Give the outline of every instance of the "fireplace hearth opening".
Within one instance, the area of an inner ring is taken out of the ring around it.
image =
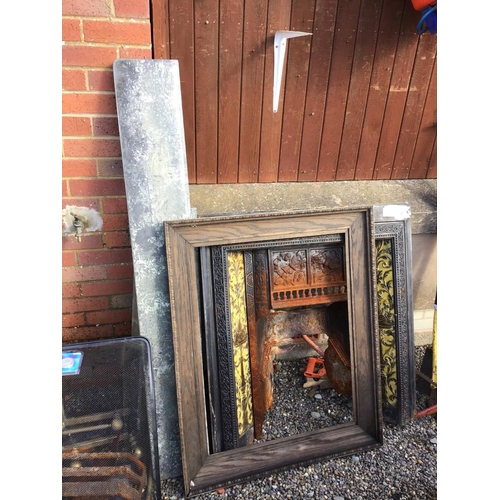
[[[222,443],[213,442],[214,451],[227,450],[283,435],[279,430],[266,431],[264,424],[272,428],[272,414],[278,412],[292,415],[291,411],[280,410],[278,402],[284,400],[283,395],[275,399],[275,391],[279,382],[285,395],[294,391],[296,400],[322,387],[326,399],[331,393],[350,403],[344,408],[350,416],[342,421],[352,421],[352,391],[348,310],[348,283],[347,279],[345,237],[337,234],[326,237],[299,238],[261,243],[257,249],[247,245],[213,247],[210,252],[210,257],[199,264],[204,268],[210,261],[213,271],[203,276],[211,282],[205,283],[204,290],[210,291],[204,309],[210,309],[212,297],[217,311],[213,322],[217,335],[217,350],[231,340],[231,349],[227,354],[235,363],[229,365],[233,370],[219,370],[215,388],[229,385],[232,389],[229,397],[234,400],[235,410],[232,415],[224,410],[225,406],[222,401],[220,414],[212,420],[212,425],[219,421],[222,425],[213,434],[222,436]],[[304,353],[300,368],[287,370],[295,374],[287,393],[286,382],[275,368],[278,359],[297,358],[300,352]],[[333,425],[335,413],[331,407],[320,420],[310,404],[311,411],[290,418],[310,422],[310,428]],[[320,361],[324,372],[322,377],[306,377],[305,372],[312,356]],[[315,390],[305,390],[311,384],[311,379],[319,382]],[[316,401],[324,403],[322,394],[318,393]],[[310,346],[317,343],[319,348],[312,352]],[[208,387],[209,398],[215,387]],[[211,325],[206,325],[206,330],[211,331]]]

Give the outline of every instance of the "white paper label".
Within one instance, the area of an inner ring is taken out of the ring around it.
[[[410,218],[410,207],[406,205],[387,205],[383,207],[383,216],[398,219],[398,220],[402,219],[406,219]]]

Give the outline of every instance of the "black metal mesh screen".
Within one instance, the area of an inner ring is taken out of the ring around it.
[[[62,407],[62,498],[88,500],[160,500],[160,488],[154,395],[149,341],[142,337],[125,338],[68,345],[63,346]]]

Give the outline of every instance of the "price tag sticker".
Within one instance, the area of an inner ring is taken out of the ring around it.
[[[387,205],[383,207],[383,216],[389,218],[393,218],[399,220],[404,220],[410,218],[410,207],[406,205]]]
[[[79,375],[83,357],[83,352],[79,351],[72,351],[68,352],[62,352],[62,375]]]

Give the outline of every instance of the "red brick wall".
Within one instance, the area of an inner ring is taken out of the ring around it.
[[[62,236],[63,343],[95,339],[126,336],[131,334],[133,272],[132,259],[128,229],[128,221],[115,102],[112,67],[115,58],[151,58],[151,26],[148,0],[62,0],[62,32],[63,36],[62,59],[62,131],[63,147],[62,170],[62,208],[73,205],[95,209],[103,219],[102,231],[84,233],[80,244],[74,236]]]

